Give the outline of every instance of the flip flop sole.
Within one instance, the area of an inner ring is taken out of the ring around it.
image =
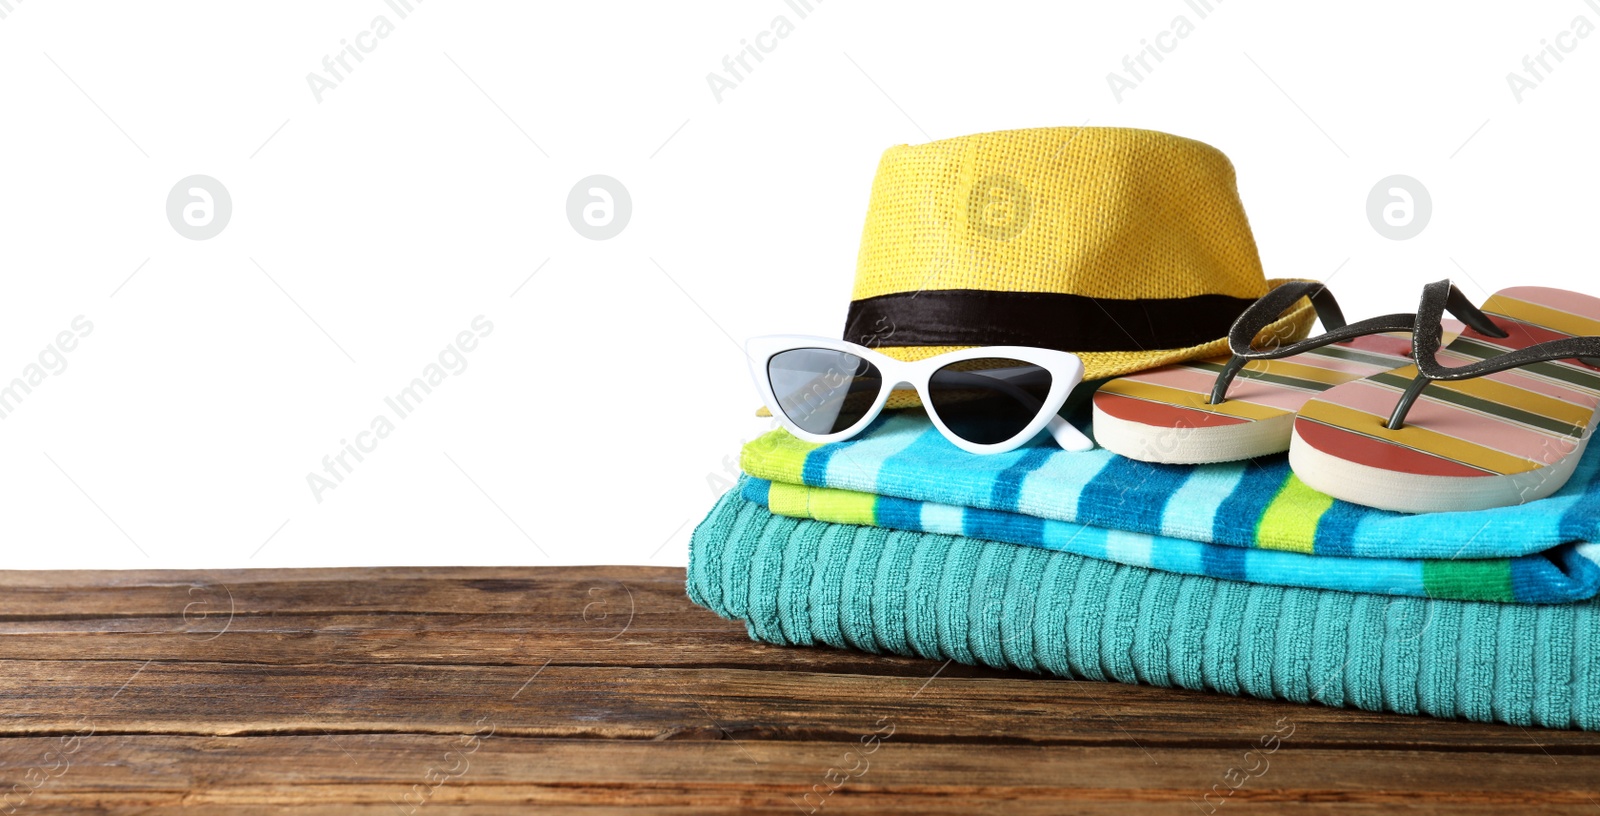
[[[1296,413],[1305,403],[1328,389],[1406,365],[1409,359],[1409,333],[1372,335],[1276,360],[1251,361],[1230,386],[1226,402],[1209,404],[1210,389],[1228,358],[1218,358],[1175,365],[1118,378],[1103,385],[1093,398],[1094,435],[1097,443],[1122,456],[1145,461],[1176,464],[1194,464],[1233,461],[1280,453],[1290,447]],[[1460,325],[1449,321],[1450,332]]]
[[[1358,463],[1308,443],[1302,433],[1307,427],[1296,422],[1289,452],[1290,469],[1308,486],[1343,500],[1380,509],[1409,513],[1468,511],[1508,506],[1544,498],[1556,492],[1570,479],[1588,442],[1582,439],[1571,454],[1550,465],[1512,474],[1487,474],[1461,475],[1420,473],[1426,467],[1413,462],[1413,471],[1402,471]],[[1417,452],[1418,459],[1429,455]],[[1329,485],[1339,492],[1328,491]]]
[[[1143,461],[1171,464],[1198,464],[1230,461],[1280,453],[1284,450],[1286,438],[1292,431],[1295,414],[1287,411],[1263,419],[1248,420],[1143,401],[1115,394],[1094,401],[1093,435],[1097,444],[1126,457]],[[1152,409],[1170,425],[1154,424],[1127,418],[1147,415]],[[1178,412],[1187,412],[1187,417],[1172,419]]]
[[[1392,430],[1385,427],[1388,416],[1417,372],[1413,365],[1326,390],[1303,406],[1294,424],[1290,453],[1291,466],[1306,485],[1340,499],[1389,510],[1411,513],[1484,509],[1529,501],[1556,493],[1570,477],[1600,417],[1600,370],[1572,360],[1535,364],[1474,379],[1430,383],[1407,417],[1404,427]],[[1518,286],[1495,294],[1481,307],[1511,336],[1495,339],[1468,330],[1449,343],[1439,358],[1448,365],[1462,365],[1561,337],[1600,333],[1600,299],[1554,289]]]

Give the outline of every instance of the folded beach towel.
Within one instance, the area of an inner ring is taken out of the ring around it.
[[[735,492],[724,496],[692,535],[687,587],[691,599],[726,618],[745,621],[752,639],[786,645],[826,645],[1094,679],[1113,680],[1372,710],[1600,731],[1600,608],[1594,602],[1540,606],[1421,599],[1269,586],[1150,570],[1041,549],[958,537],[776,517]]]
[[[1590,446],[1567,485],[1553,496],[1516,506],[1478,511],[1405,515],[1342,502],[1308,488],[1291,474],[1285,455],[1214,465],[1167,465],[1126,459],[1102,449],[1071,453],[1049,446],[1043,437],[1007,454],[974,456],[948,443],[920,412],[901,412],[883,417],[865,433],[847,441],[822,445],[804,442],[779,429],[746,444],[741,456],[742,469],[751,476],[782,483],[833,488],[953,506],[981,509],[1224,545],[1360,558],[1450,559],[1494,559],[1536,554],[1567,543],[1600,541],[1600,446]]]
[[[1495,559],[1430,559],[1354,558],[1265,549],[1247,549],[1142,533],[1106,530],[1088,525],[1000,511],[922,502],[831,488],[818,488],[749,478],[742,485],[742,496],[778,515],[838,523],[866,525],[917,532],[943,533],[1038,547],[1171,572],[1286,586],[1461,600],[1533,603],[1559,603],[1594,598],[1600,587],[1600,544],[1565,544],[1534,555]]]

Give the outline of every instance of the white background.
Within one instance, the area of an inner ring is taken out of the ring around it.
[[[971,5],[824,1],[803,21],[781,0],[681,3],[422,3],[403,21],[381,0],[251,3],[10,1],[0,38],[0,379],[16,377],[79,314],[95,328],[0,425],[4,567],[136,567],[612,563],[683,564],[688,536],[744,440],[764,430],[736,340],[776,331],[837,335],[843,322],[871,175],[884,147],[990,130],[1042,125],[1124,125],[1166,130],[1212,143],[1232,156],[1268,275],[1328,278],[1351,316],[1411,309],[1421,283],[1451,275],[1476,299],[1513,282],[1597,289],[1593,255],[1600,34],[1561,40],[1573,49],[1517,101],[1506,77],[1581,16],[1600,25],[1600,11],[1578,0],[1499,5],[1224,1],[1203,20],[1184,2]],[[306,480],[481,313],[495,328],[452,376],[319,503]],[[1421,179],[1433,196],[1433,219],[1417,238],[1392,242],[1367,223],[1366,196],[1377,180],[1397,172]],[[180,177],[213,175],[232,193],[233,219],[217,238],[192,242],[168,225],[164,200]],[[601,172],[631,191],[633,220],[611,241],[583,239],[566,221],[565,200],[576,180]],[[319,103],[305,78],[382,14],[395,28]],[[718,103],[705,78],[782,14],[795,28]],[[1106,77],[1181,14],[1195,29],[1118,101]]]

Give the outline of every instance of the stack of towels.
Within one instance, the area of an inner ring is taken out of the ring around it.
[[[815,446],[778,429],[746,445],[740,460],[745,475],[696,529],[691,543],[688,591],[692,600],[727,618],[745,621],[752,638],[776,644],[833,646],[1046,673],[1395,712],[1562,728],[1600,729],[1600,544],[1600,491],[1600,449],[1586,452],[1569,484],[1549,498],[1505,509],[1407,516],[1340,502],[1301,485],[1282,457],[1215,465],[1179,466],[1138,462],[1103,451],[1068,454],[1043,437],[1009,454],[973,457],[948,443],[918,410],[885,414],[866,432],[845,442]]]

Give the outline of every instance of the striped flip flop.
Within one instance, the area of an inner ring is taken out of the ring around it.
[[[1093,426],[1096,442],[1117,454],[1144,461],[1187,464],[1233,461],[1288,451],[1297,412],[1306,401],[1332,387],[1405,366],[1410,361],[1412,314],[1391,314],[1347,324],[1332,294],[1318,281],[1295,281],[1278,286],[1242,313],[1228,334],[1233,356],[1173,365],[1107,381],[1093,396]],[[1309,297],[1326,332],[1316,337],[1286,344],[1291,338],[1258,336],[1284,312],[1304,299]],[[1464,300],[1450,305],[1458,318],[1492,329],[1489,320]]]
[[[1291,468],[1307,485],[1341,499],[1383,509],[1408,512],[1476,510],[1531,501],[1558,491],[1572,474],[1600,414],[1600,331],[1600,298],[1550,288],[1514,287],[1495,293],[1481,308],[1495,321],[1492,332],[1472,327],[1444,346],[1437,324],[1442,309],[1465,300],[1447,279],[1429,285],[1424,291],[1413,339],[1414,365],[1326,390],[1299,410],[1290,451]]]

